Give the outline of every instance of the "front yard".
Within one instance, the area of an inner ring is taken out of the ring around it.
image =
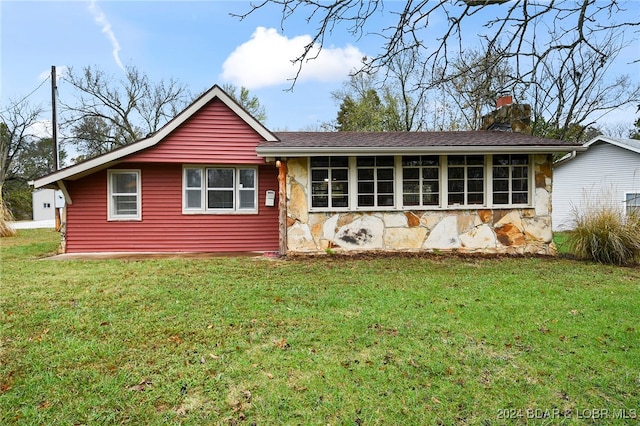
[[[549,258],[468,258],[443,255],[352,259],[329,255],[312,259],[271,260],[242,257],[238,258],[58,261],[40,259],[55,250],[59,235],[48,230],[24,230],[15,238],[1,239],[2,269],[0,292],[0,424],[319,424],[451,424],[574,423],[636,423],[640,412],[640,270]]]

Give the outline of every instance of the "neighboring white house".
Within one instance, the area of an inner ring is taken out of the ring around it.
[[[35,221],[54,220],[55,216],[55,207],[59,208],[64,207],[64,197],[61,191],[56,191],[52,189],[41,189],[35,190],[32,194],[33,206],[33,220]]]
[[[554,231],[573,229],[573,210],[581,211],[605,203],[619,207],[628,213],[634,210],[640,211],[640,140],[615,138],[603,136],[599,136],[584,144],[586,151],[566,156],[554,164],[552,202],[552,226]]]

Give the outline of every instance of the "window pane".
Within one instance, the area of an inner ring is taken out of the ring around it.
[[[326,196],[312,196],[312,207],[328,207],[328,197]]]
[[[423,178],[426,179],[437,180],[439,177],[439,169],[437,168],[427,168],[423,169]]]
[[[438,166],[439,164],[439,157],[437,156],[424,156],[426,157],[422,157],[422,165],[425,166]]]
[[[321,169],[319,170],[313,170],[311,171],[312,175],[312,180],[313,182],[317,182],[328,181],[328,173],[329,173],[328,169]]]
[[[493,158],[493,162],[494,166],[505,166],[510,164],[509,157],[509,155],[494,155]]]
[[[363,207],[372,206],[374,205],[374,196],[372,195],[359,195],[358,198],[358,205]]]
[[[404,169],[403,170],[403,178],[407,180],[412,179],[418,179],[419,177],[419,169],[417,168],[406,168]]]
[[[464,195],[462,194],[454,194],[450,193],[449,196],[449,204],[463,204],[464,202]]]
[[[329,158],[327,157],[312,157],[310,161],[311,168],[312,167],[328,167],[329,165]]]
[[[468,166],[469,165],[484,165],[484,157],[481,155],[477,155],[473,156],[467,156],[466,158]]]
[[[137,198],[134,194],[134,196],[113,196],[114,206],[114,215],[137,215]]]
[[[525,193],[514,193],[513,196],[513,204],[528,204],[528,193],[524,192]]]
[[[496,204],[509,204],[509,197],[508,193],[494,193],[493,196],[493,203]]]
[[[201,191],[199,190],[187,190],[186,193],[186,208],[191,209],[201,209]]]
[[[382,157],[375,157],[377,167],[384,166],[394,166],[394,157],[392,156],[386,156]]]
[[[377,189],[378,189],[378,193],[385,194],[391,194],[393,193],[394,183],[392,182],[378,182]]]
[[[419,195],[417,194],[404,194],[403,197],[403,204],[406,206],[414,206],[419,205]]]
[[[326,182],[314,182],[312,185],[312,194],[315,195],[324,195],[328,194],[328,183]]]
[[[207,173],[208,185],[209,188],[234,188],[234,169],[207,169]]]
[[[330,159],[330,163],[331,167],[348,167],[348,157],[331,157]]]
[[[208,191],[208,202],[207,207],[211,209],[234,209],[233,196],[233,190],[226,191],[216,190],[214,191]]]
[[[358,193],[363,194],[372,194],[374,191],[374,183],[372,182],[359,182],[358,185]]]
[[[497,192],[508,192],[509,190],[509,185],[508,180],[494,180],[493,183],[493,190]]]
[[[421,161],[419,156],[403,156],[402,159],[402,165],[405,166],[411,166],[415,167],[421,165]]]
[[[186,186],[189,188],[201,188],[202,182],[202,169],[186,169],[186,179],[187,181]]]
[[[378,198],[378,206],[393,206],[394,202],[394,198],[392,194],[387,194],[383,195],[379,195]]]
[[[374,180],[374,169],[358,169],[358,180],[367,180],[371,181]]]
[[[348,183],[346,182],[332,182],[331,187],[332,195],[335,196],[339,196],[343,195],[348,194]]]
[[[528,155],[524,154],[519,154],[521,155],[511,155],[511,164],[514,165],[527,165],[528,163]]]
[[[508,178],[509,176],[509,168],[507,167],[494,167],[493,170],[493,177],[496,178]]]
[[[377,172],[377,176],[378,180],[383,180],[392,181],[394,178],[394,169],[390,169],[384,168],[386,169],[378,169]]]
[[[403,192],[406,193],[411,193],[418,194],[420,189],[419,184],[417,181],[406,181],[404,182],[403,183]]]
[[[112,174],[112,192],[117,194],[134,193],[134,195],[137,191],[137,173],[131,173],[117,172]]]
[[[465,157],[463,156],[449,156],[448,159],[448,164],[451,165],[464,165],[465,163]]]
[[[439,195],[436,193],[431,194],[425,193],[423,196],[423,205],[438,205],[439,203]]]
[[[464,168],[456,167],[450,167],[448,171],[448,175],[449,179],[464,179]]]
[[[471,192],[483,192],[483,181],[481,180],[469,180],[468,183],[468,191]]]
[[[255,188],[255,169],[240,169],[239,174],[240,188],[250,189],[251,188]]]
[[[345,196],[332,196],[332,207],[348,207],[348,196],[344,195]]]
[[[357,166],[360,167],[373,167],[375,164],[375,157],[358,157],[357,160]]]
[[[468,204],[483,204],[484,200],[484,194],[480,193],[476,194],[476,193],[472,194],[469,194],[468,197]]]
[[[512,190],[515,191],[521,191],[519,192],[527,191],[528,181],[524,179],[514,179],[512,183]]]
[[[255,209],[255,191],[251,190],[239,190],[239,204],[240,202],[239,209]]]
[[[463,193],[464,191],[464,181],[462,180],[449,180],[448,185],[448,191],[451,193]]]
[[[348,179],[348,169],[335,169],[333,170],[332,171],[332,179],[335,181],[347,181]]]
[[[484,169],[481,167],[469,167],[468,170],[468,178],[473,179],[482,179],[484,176]]]

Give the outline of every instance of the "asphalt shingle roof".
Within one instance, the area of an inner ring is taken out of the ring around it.
[[[303,152],[324,150],[328,151],[332,149],[343,150],[352,148],[360,152],[368,149],[375,151],[382,149],[396,149],[400,152],[407,150],[413,151],[423,149],[427,150],[440,149],[444,150],[451,149],[459,150],[466,147],[476,149],[498,147],[507,148],[511,147],[523,149],[527,147],[548,148],[552,151],[563,150],[568,151],[582,147],[579,144],[527,135],[518,133],[499,131],[462,131],[458,132],[273,132],[280,141],[261,142],[258,147],[258,154],[275,154],[280,151],[290,153],[296,150]]]

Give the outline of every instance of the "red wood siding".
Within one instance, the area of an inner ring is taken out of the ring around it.
[[[260,166],[258,170],[258,214],[235,214],[223,215],[182,213],[182,164],[172,164],[126,163],[117,168],[141,169],[142,221],[107,221],[107,171],[103,170],[76,181],[68,181],[67,186],[74,204],[67,206],[67,253],[111,251],[166,252],[223,252],[278,251],[278,207],[264,207],[266,190],[278,191],[277,168],[272,165]],[[181,158],[181,161],[208,163],[214,161],[210,158],[197,160]]]
[[[127,158],[126,162],[154,162],[177,163],[214,164],[265,164],[264,160],[256,155],[256,145],[262,141],[262,137],[222,102],[216,98],[203,107],[188,120],[155,146]]]

